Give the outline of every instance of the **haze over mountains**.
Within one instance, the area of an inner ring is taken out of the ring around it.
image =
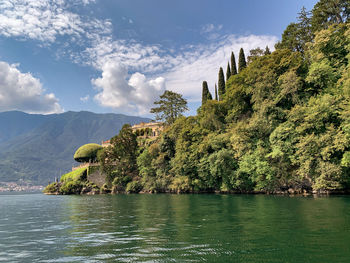
[[[76,164],[73,158],[73,154],[78,147],[84,144],[93,142],[99,143],[116,135],[124,124],[128,123],[132,125],[144,121],[148,121],[150,119],[119,114],[97,114],[85,111],[79,112],[67,112],[60,114],[45,115],[33,114],[29,114],[17,111],[0,113],[0,181],[8,181],[17,182],[22,180],[44,185],[58,177],[63,173],[69,171],[72,166]]]

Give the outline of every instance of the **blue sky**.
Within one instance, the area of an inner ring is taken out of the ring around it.
[[[202,80],[207,80],[212,93],[219,67],[226,67],[231,51],[235,52],[237,59],[239,47],[243,47],[247,56],[251,48],[268,46],[272,49],[289,23],[295,21],[297,14],[304,5],[309,11],[317,1],[311,0],[251,0],[247,1],[229,0],[179,0],[175,1],[155,0],[4,0],[0,2],[0,111],[19,110],[31,113],[56,113],[71,110],[75,111],[86,110],[96,112],[110,112],[146,116],[155,99],[166,89],[181,93],[188,100],[190,108],[189,114],[194,114],[200,104]]]

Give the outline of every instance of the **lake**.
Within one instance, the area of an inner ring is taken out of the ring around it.
[[[153,195],[50,196],[41,194],[0,194],[0,262],[350,262],[350,196],[320,197],[301,197],[250,195],[172,195],[165,194]]]

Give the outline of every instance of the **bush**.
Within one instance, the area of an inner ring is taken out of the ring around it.
[[[126,192],[129,193],[138,193],[143,189],[143,185],[138,181],[131,181],[133,182],[129,182],[126,187]]]
[[[45,193],[54,193],[58,192],[58,184],[54,182],[55,183],[52,183],[46,186],[43,191]]]
[[[87,168],[79,168],[75,170],[66,174],[62,175],[60,181],[63,182],[72,181],[76,181],[81,180],[79,181],[84,181],[86,180],[87,172]]]
[[[189,178],[185,176],[181,176],[174,178],[174,179],[172,183],[169,187],[171,190],[180,193],[189,192],[191,189],[191,187],[189,183]]]
[[[80,194],[81,191],[84,185],[81,181],[67,181],[61,186],[60,191],[61,194],[69,195],[70,194]]]

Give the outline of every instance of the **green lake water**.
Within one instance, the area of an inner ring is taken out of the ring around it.
[[[42,194],[18,194],[12,195],[0,194],[0,262],[350,262],[350,196],[324,197],[300,197],[248,195],[132,195],[68,196],[46,196]]]

